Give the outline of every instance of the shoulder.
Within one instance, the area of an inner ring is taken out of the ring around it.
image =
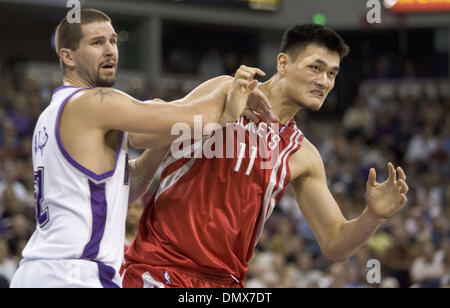
[[[97,127],[101,122],[102,118],[106,117],[116,109],[118,109],[112,104],[117,104],[117,102],[121,102],[129,96],[120,91],[112,88],[92,88],[81,90],[71,97],[64,108],[63,115],[65,119],[70,119],[82,125],[86,125],[89,127]]]
[[[108,88],[98,87],[96,88],[86,89],[79,92],[75,95],[72,100],[81,103],[87,104],[108,102],[117,97],[127,97],[128,95],[121,91],[113,88]]]
[[[301,148],[295,153],[291,157],[289,161],[289,165],[291,173],[291,180],[293,181],[300,178],[309,177],[318,177],[325,176],[324,165],[323,160],[318,149],[305,137],[302,142]]]
[[[98,112],[101,113],[113,111],[115,109],[112,105],[116,104],[120,104],[126,101],[131,101],[138,102],[138,101],[125,93],[119,90],[112,88],[105,88],[100,87],[96,88],[84,89],[74,95],[69,101],[67,105],[66,109],[70,110],[70,112],[74,112],[88,115],[94,115]]]

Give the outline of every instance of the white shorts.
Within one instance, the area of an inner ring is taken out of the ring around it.
[[[121,287],[121,279],[119,275],[113,268],[102,263],[84,260],[70,259],[72,260],[22,260],[21,264],[12,279],[10,286],[12,288],[116,288]]]

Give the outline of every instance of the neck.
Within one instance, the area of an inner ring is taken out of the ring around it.
[[[272,78],[263,84],[260,89],[267,97],[272,107],[272,111],[279,119],[281,124],[286,124],[289,120],[293,118],[297,112],[302,108],[300,106],[288,98],[284,93],[284,84],[277,73]]]
[[[82,79],[78,75],[75,71],[67,71],[64,75],[63,84],[65,85],[69,85],[74,86],[80,88],[92,88],[96,87],[93,83]]]

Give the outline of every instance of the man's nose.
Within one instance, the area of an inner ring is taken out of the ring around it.
[[[108,56],[112,56],[114,54],[115,48],[115,47],[112,43],[108,42],[104,45],[105,47],[105,55]]]
[[[315,80],[317,85],[321,86],[323,88],[328,88],[330,81],[326,72],[324,72],[320,74],[316,80]]]

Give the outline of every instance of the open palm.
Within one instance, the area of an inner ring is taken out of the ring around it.
[[[369,209],[372,213],[381,218],[388,218],[395,214],[400,209],[401,209],[407,200],[406,195],[409,189],[406,183],[406,175],[401,167],[397,167],[398,175],[397,179],[397,173],[392,163],[388,163],[389,174],[388,179],[382,183],[376,183],[376,172],[374,168],[370,169],[367,185],[367,200]]]

